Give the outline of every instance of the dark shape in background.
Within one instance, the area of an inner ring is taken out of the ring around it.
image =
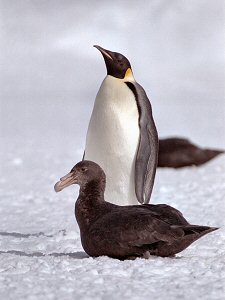
[[[224,153],[224,150],[210,149],[205,149],[201,148],[196,145],[192,144],[189,140],[184,138],[172,137],[173,138],[161,139],[159,141],[159,148],[158,163],[158,167],[178,168],[190,166],[199,166],[209,161],[214,158],[220,154]]]

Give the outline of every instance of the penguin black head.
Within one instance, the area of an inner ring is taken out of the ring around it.
[[[107,74],[117,78],[122,79],[132,74],[131,66],[129,61],[126,57],[119,53],[110,51],[103,48],[97,45],[94,45],[94,47],[98,49],[102,54],[105,61],[106,66],[107,70]]]

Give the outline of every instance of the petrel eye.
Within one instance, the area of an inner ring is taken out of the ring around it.
[[[85,172],[87,169],[88,168],[82,167],[81,170],[83,172]]]

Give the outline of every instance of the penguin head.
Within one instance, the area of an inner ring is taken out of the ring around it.
[[[119,53],[110,51],[111,50],[107,50],[97,45],[94,45],[94,47],[98,49],[102,54],[105,61],[106,66],[107,70],[107,74],[112,76],[116,78],[122,79],[130,77],[133,77],[130,63],[128,59],[123,55]]]

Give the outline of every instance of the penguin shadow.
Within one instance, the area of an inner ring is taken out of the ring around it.
[[[80,251],[68,253],[62,253],[52,252],[54,253],[45,254],[41,252],[36,252],[27,253],[23,251],[15,250],[1,251],[0,249],[0,255],[3,254],[9,254],[26,257],[61,257],[65,256],[74,259],[80,259],[89,258],[89,257],[84,251]],[[15,232],[0,232],[0,236],[8,237],[6,236],[8,236],[16,238],[22,238],[38,237],[42,236],[47,237],[52,237],[55,235],[48,235],[42,232],[29,234],[30,233],[26,234]],[[65,236],[65,230],[60,230],[60,232],[62,232]]]

